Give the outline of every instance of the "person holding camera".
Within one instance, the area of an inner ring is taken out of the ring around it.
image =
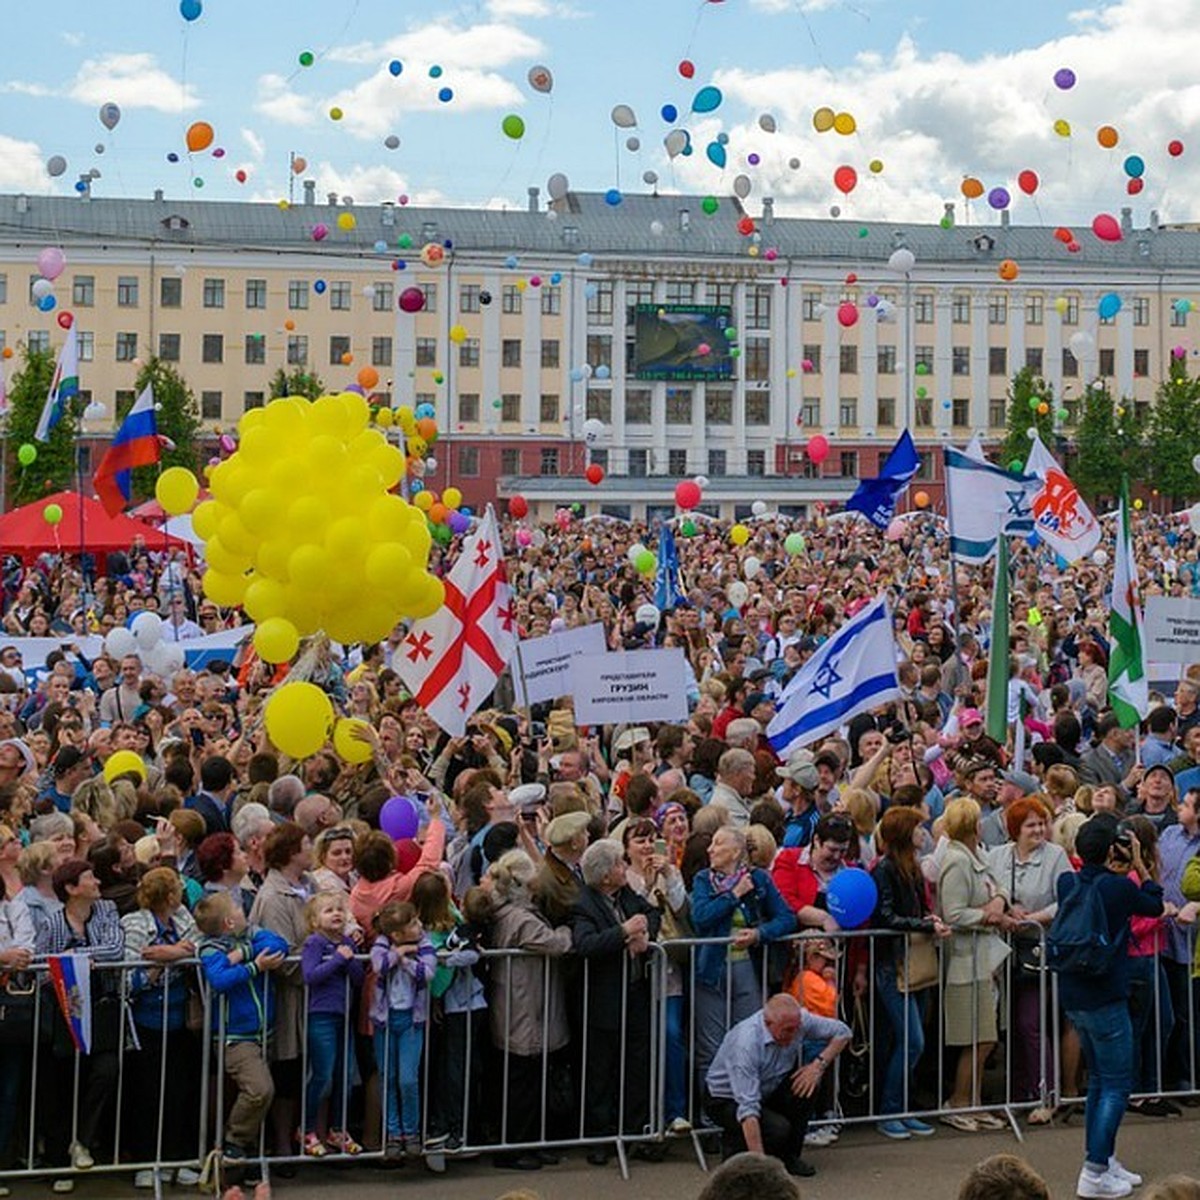
[[[1132,1087],[1133,1037],[1129,1005],[1130,979],[1127,949],[1132,917],[1159,917],[1164,910],[1162,889],[1145,866],[1138,840],[1110,814],[1098,813],[1081,827],[1076,839],[1076,852],[1083,864],[1078,874],[1064,873],[1057,881],[1059,909],[1047,939],[1048,960],[1059,976],[1061,1005],[1079,1036],[1088,1070],[1088,1091],[1085,1110],[1085,1160],[1076,1186],[1081,1198],[1124,1197],[1143,1180],[1123,1167],[1115,1155],[1116,1138]],[[1132,870],[1141,882],[1136,886],[1128,876]]]

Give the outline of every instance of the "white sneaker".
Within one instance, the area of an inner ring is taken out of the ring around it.
[[[155,1171],[152,1169],[144,1169],[136,1172],[134,1176],[133,1185],[136,1190],[152,1190],[155,1185]]]
[[[837,1135],[830,1128],[815,1128],[806,1132],[805,1139],[805,1146],[818,1148],[830,1146],[836,1139]]]
[[[175,1185],[185,1187],[192,1187],[200,1184],[202,1177],[201,1172],[189,1167],[181,1167],[175,1173]]]
[[[1141,1186],[1144,1178],[1139,1174],[1129,1170],[1114,1157],[1109,1159],[1108,1173],[1128,1183],[1134,1188]]]
[[[1131,1184],[1107,1171],[1097,1176],[1085,1168],[1081,1171],[1077,1184],[1077,1196],[1085,1200],[1115,1200],[1130,1195],[1133,1189]]]
[[[692,1132],[692,1126],[686,1117],[680,1116],[673,1119],[668,1128],[668,1132],[675,1135],[680,1135],[687,1134]]]
[[[94,1166],[94,1160],[87,1147],[77,1141],[71,1143],[69,1151],[72,1165],[77,1170],[87,1170]]]
[[[59,1178],[54,1181],[51,1189],[54,1194],[68,1194],[73,1192],[75,1188],[75,1181],[70,1178]]]

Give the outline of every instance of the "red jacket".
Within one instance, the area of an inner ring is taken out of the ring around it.
[[[799,913],[802,908],[815,905],[819,894],[819,880],[807,861],[801,862],[801,855],[806,856],[807,847],[792,847],[779,850],[771,870],[772,879],[785,901],[794,912]]]

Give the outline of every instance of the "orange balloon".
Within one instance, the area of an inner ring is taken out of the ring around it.
[[[374,389],[377,385],[379,381],[379,376],[378,371],[373,367],[369,366],[365,366],[357,372],[357,382],[363,389],[369,391]]]
[[[1015,280],[1019,274],[1019,268],[1017,263],[1011,259],[1005,259],[1000,264],[998,270],[999,277],[1003,280],[1008,281]]]
[[[917,491],[913,497],[915,506],[922,509],[929,505],[930,501],[929,495],[924,491]]]
[[[284,327],[288,332],[295,330],[295,324],[294,320],[288,319],[284,321]]]
[[[353,355],[347,351],[341,357],[342,365],[350,365],[353,361]]]
[[[964,197],[968,199],[975,199],[983,196],[984,188],[982,183],[979,179],[972,177],[967,177],[963,179],[961,186],[961,191]]]
[[[436,439],[438,431],[436,420],[425,416],[417,421],[416,426],[418,436],[428,443]]]
[[[292,169],[293,173],[298,175],[303,173],[308,168],[307,160],[302,156],[296,156],[292,161]]]
[[[1105,148],[1113,148],[1118,144],[1119,138],[1117,130],[1113,126],[1106,125],[1100,127],[1097,132],[1097,140],[1100,145]]]
[[[211,145],[215,136],[213,128],[208,122],[198,121],[189,126],[186,132],[186,144],[189,151],[196,152],[203,151]]]
[[[449,511],[447,507],[440,502],[436,502],[430,508],[428,514],[429,520],[436,524],[444,524],[448,516]]]

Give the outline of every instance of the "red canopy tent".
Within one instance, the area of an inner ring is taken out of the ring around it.
[[[75,492],[63,491],[0,515],[0,553],[16,554],[28,563],[44,553],[78,554],[81,548],[102,560],[102,556],[113,550],[128,550],[137,538],[150,550],[177,548],[191,552],[192,548],[188,543],[123,514],[110,517],[98,500],[82,497]],[[51,503],[62,508],[63,518],[57,525],[48,524],[43,513]]]

